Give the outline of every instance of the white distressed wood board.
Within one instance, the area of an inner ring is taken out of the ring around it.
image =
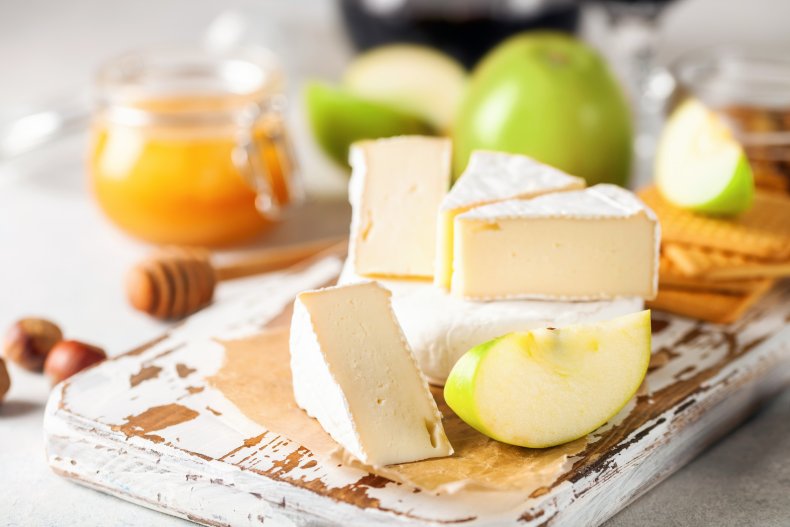
[[[77,482],[160,511],[208,525],[475,525],[598,525],[672,473],[749,415],[759,404],[790,382],[790,283],[778,286],[737,324],[718,326],[654,312],[654,355],[645,390],[610,423],[589,437],[588,445],[554,483],[535,492],[470,490],[438,495],[410,488],[360,470],[316,458],[309,450],[250,421],[225,396],[205,381],[221,367],[225,350],[215,339],[227,340],[252,335],[282,319],[297,292],[331,283],[340,271],[340,256],[326,256],[306,267],[250,280],[246,294],[209,307],[156,341],[86,371],[56,387],[46,408],[45,430],[48,461],[55,472]],[[133,417],[144,416],[159,422],[155,430],[135,428]]]

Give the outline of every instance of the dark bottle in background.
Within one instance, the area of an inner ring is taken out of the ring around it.
[[[541,28],[575,32],[579,18],[580,0],[339,0],[339,6],[346,29],[355,47],[361,51],[376,46],[398,42],[425,44],[438,48],[455,57],[468,67],[472,67],[487,51],[506,38],[521,31]]]

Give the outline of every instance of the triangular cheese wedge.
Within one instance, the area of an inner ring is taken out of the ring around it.
[[[374,281],[300,293],[295,303],[291,328],[290,347],[294,394],[297,404],[318,421],[327,432],[350,453],[368,465],[380,466],[451,455],[453,451],[442,426],[441,415],[392,310],[389,291]]]
[[[362,141],[352,145],[349,160],[352,167],[352,176],[349,185],[349,197],[352,207],[352,215],[349,254],[353,260],[357,274],[374,277],[433,277],[436,245],[436,216],[441,202],[448,190],[450,182],[451,142],[445,138],[414,136],[401,136],[371,141]]]
[[[454,220],[457,215],[479,206],[511,199],[526,199],[553,192],[583,189],[586,182],[581,178],[571,176],[526,156],[499,152],[475,151],[471,156],[466,170],[452,188],[442,202],[437,223],[437,244],[434,280],[435,284],[446,289],[450,288],[453,266],[453,230]]]
[[[584,190],[552,194],[528,200],[510,200],[473,209],[455,218],[455,248],[452,293],[468,299],[485,300],[509,298],[544,298],[570,300],[586,300],[628,297],[654,298],[657,292],[660,228],[655,214],[631,192],[615,185],[601,184]]]

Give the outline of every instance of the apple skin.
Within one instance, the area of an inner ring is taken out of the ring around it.
[[[434,135],[434,129],[420,118],[389,106],[353,95],[341,89],[317,82],[307,83],[304,92],[304,99],[310,124],[314,137],[325,153],[339,164],[348,166],[348,152],[351,144],[361,139],[372,139],[402,135]]]
[[[645,310],[605,322],[568,326],[571,330],[583,326],[598,326],[616,336],[624,330],[644,334],[644,350],[628,349],[628,352],[640,352],[635,361],[639,376],[635,378],[631,388],[622,398],[620,403],[607,415],[591,425],[578,429],[575,433],[561,437],[555,436],[553,440],[535,441],[516,441],[502,433],[492,429],[486,424],[486,420],[492,422],[491,415],[486,419],[475,396],[479,379],[485,366],[485,362],[497,346],[512,338],[516,339],[532,333],[511,333],[476,346],[463,355],[455,364],[444,386],[444,398],[449,407],[466,423],[483,434],[501,442],[529,448],[547,448],[566,443],[587,435],[602,426],[621,411],[637,392],[647,372],[651,356],[650,311]],[[537,349],[538,355],[546,352],[551,350]],[[502,390],[508,390],[507,383],[502,383]],[[602,385],[601,388],[608,389],[610,385]],[[590,332],[593,337],[601,336]],[[623,326],[622,321],[628,321]],[[586,399],[582,404],[587,405]]]
[[[744,153],[739,160],[735,172],[726,188],[718,196],[707,202],[691,208],[695,211],[713,215],[736,215],[746,211],[751,208],[754,196],[754,183],[752,170],[747,158]]]
[[[632,148],[632,125],[629,107],[620,87],[600,55],[587,45],[561,32],[525,32],[510,38],[488,54],[474,70],[454,128],[454,166],[456,178],[463,170],[473,149],[485,149],[524,154],[584,179],[591,185],[604,182],[625,185],[630,171]]]
[[[476,346],[465,353],[455,364],[445,382],[443,393],[445,401],[448,405],[462,420],[475,429],[487,436],[494,437],[484,424],[479,415],[475,399],[468,394],[473,394],[477,375],[480,370],[479,366],[488,353],[504,336]]]

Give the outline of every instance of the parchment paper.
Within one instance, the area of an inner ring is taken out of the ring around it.
[[[286,437],[308,449],[321,459],[337,457],[347,464],[358,466],[373,473],[429,492],[453,493],[463,489],[517,490],[529,493],[550,485],[572,465],[571,458],[586,447],[586,438],[548,449],[527,449],[504,444],[488,438],[467,425],[451,411],[444,401],[439,388],[431,389],[443,415],[446,434],[455,450],[454,456],[377,468],[365,466],[341,449],[313,418],[297,407],[292,392],[288,345],[288,327],[284,326],[267,330],[255,336],[240,340],[223,342],[226,354],[224,366],[208,381],[218,389],[248,417],[270,431]]]

